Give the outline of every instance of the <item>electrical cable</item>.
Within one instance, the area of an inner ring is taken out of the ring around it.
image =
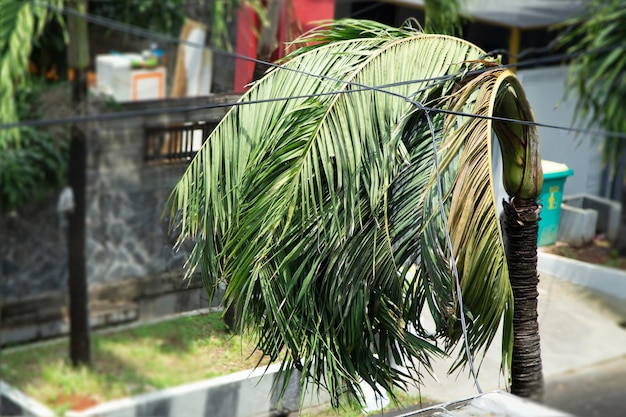
[[[378,87],[363,87],[354,89],[294,96],[245,101],[240,101],[224,103],[217,103],[204,105],[173,107],[167,107],[97,114],[84,116],[78,116],[61,118],[33,119],[0,124],[0,129],[8,129],[24,127],[41,127],[66,124],[113,120],[151,115],[161,115],[172,113],[191,112],[219,108],[248,105],[307,98],[338,94],[348,94],[374,90],[380,90],[388,85]],[[525,121],[497,116],[488,116],[450,110],[440,109],[427,106],[423,108],[428,111],[490,120],[566,131],[593,136],[610,137],[621,139],[626,139],[626,133],[608,131],[600,129],[579,128],[533,121]],[[398,96],[404,99],[409,98],[405,96]],[[397,82],[388,86],[398,85]]]
[[[309,73],[305,71],[287,67],[274,63],[265,61],[198,43],[163,34],[158,32],[87,13],[83,13],[71,8],[59,8],[51,5],[47,5],[51,10],[65,14],[83,18],[89,22],[125,33],[141,36],[148,39],[165,42],[190,46],[200,49],[206,49],[218,54],[228,57],[261,64],[267,66],[295,72],[314,77],[318,77],[334,81],[338,81],[330,77]],[[589,55],[612,51],[619,48],[615,47],[606,47],[591,50],[560,54],[547,57],[543,57],[507,64],[501,64],[500,67],[505,68],[521,68],[543,64],[565,61],[569,59],[584,55]],[[477,74],[492,69],[490,67],[477,70],[471,74]],[[551,43],[539,49],[550,48],[553,43]],[[491,57],[494,51],[485,54],[485,57]],[[518,56],[524,55],[526,51],[522,51]],[[410,82],[422,82],[422,80],[415,80]],[[509,56],[515,55],[506,51]]]
[[[252,58],[206,46],[198,43],[187,41],[157,32],[118,22],[107,18],[83,13],[71,8],[58,8],[47,4],[47,6],[55,11],[84,18],[93,23],[131,34],[142,36],[153,39],[193,46],[197,48],[206,48],[230,57],[246,60],[285,70],[290,70],[310,76],[348,84],[352,83],[342,80],[294,69]],[[186,111],[184,107],[155,109],[146,109],[134,112],[121,112],[88,116],[84,116],[83,120],[75,117],[59,119],[42,119],[0,124],[0,129],[4,129],[29,126],[45,126],[58,124],[88,122],[102,120],[109,120],[117,118],[129,118],[135,116],[165,114],[171,112],[181,112],[207,109],[217,107],[228,107],[228,104],[215,104],[206,106],[189,106]],[[574,53],[562,54],[549,57],[543,57],[495,67],[488,67],[466,73],[465,75],[476,75],[494,68],[507,68],[531,66],[543,63],[558,62],[584,54],[600,53],[618,48],[612,47]],[[526,122],[513,119],[505,119],[492,116],[492,120],[524,124],[585,134],[626,139],[626,133],[616,132],[610,132],[603,130],[578,128],[567,126],[561,126],[537,122]],[[418,80],[410,80],[386,85],[378,88],[437,80],[446,80],[454,78],[457,74]],[[447,111],[439,109],[428,108],[428,110],[441,112],[470,117],[480,117],[467,113]],[[273,101],[285,100],[302,97],[300,96],[259,100],[258,103]],[[253,101],[232,103],[229,105],[253,104]],[[360,85],[361,90],[350,91],[361,91],[369,87]],[[335,94],[333,93],[321,93],[320,95]],[[348,92],[343,90],[335,93],[343,93]],[[490,116],[481,116],[486,119]]]
[[[464,342],[464,346],[469,368],[474,381],[475,386],[479,394],[483,392],[477,377],[477,372],[475,368],[469,342],[468,330],[464,310],[464,306],[458,270],[456,261],[454,257],[454,250],[448,227],[447,217],[444,209],[444,205],[440,171],[439,164],[438,150],[434,126],[429,111],[424,109],[423,105],[416,101],[412,101],[412,104],[424,111],[429,128],[432,141],[433,151],[433,159],[434,169],[436,176],[437,193],[439,210],[444,231],[447,248],[450,254],[449,260],[455,282],[455,286],[459,307],[459,313]]]

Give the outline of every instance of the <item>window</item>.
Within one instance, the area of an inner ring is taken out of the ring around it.
[[[144,155],[146,162],[161,162],[168,163],[189,161],[193,158],[208,136],[217,126],[217,122],[205,122],[185,123],[181,125],[162,127],[151,127],[145,129],[146,146]]]

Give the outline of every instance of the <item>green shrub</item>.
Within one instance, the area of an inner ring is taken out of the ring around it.
[[[69,145],[67,129],[55,129],[54,134],[49,130],[31,127],[21,127],[17,136],[8,129],[0,129],[0,211],[5,212],[18,208],[29,202],[39,199],[47,195],[51,190],[65,182]],[[39,118],[43,111],[39,99],[40,95],[48,86],[42,81],[33,80],[22,83],[16,90],[16,103],[20,121]]]
[[[100,16],[154,31],[167,34],[177,37],[185,19],[184,6],[186,0],[122,0],[124,1],[89,2],[89,9],[90,13]]]

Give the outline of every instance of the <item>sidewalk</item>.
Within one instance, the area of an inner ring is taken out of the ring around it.
[[[589,367],[609,360],[626,356],[626,329],[619,326],[620,317],[607,308],[598,297],[591,295],[586,289],[542,273],[539,288],[539,305],[538,309],[544,377],[547,380],[575,370]],[[446,359],[433,363],[437,381],[428,375],[424,376],[421,393],[427,399],[436,403],[453,401],[473,396],[478,393],[467,370],[448,376],[447,371],[453,361]],[[507,389],[507,383],[500,373],[500,344],[497,338],[483,360],[478,379],[484,392]]]

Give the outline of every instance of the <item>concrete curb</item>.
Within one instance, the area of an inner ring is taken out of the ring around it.
[[[171,416],[208,417],[264,417],[276,414],[286,414],[300,409],[301,399],[304,407],[316,407],[329,401],[328,394],[314,390],[312,384],[305,394],[301,394],[299,385],[300,373],[296,371],[292,375],[282,401],[278,402],[278,395],[272,389],[275,382],[282,383],[278,374],[280,364],[268,366],[270,367],[244,371],[224,376],[182,385],[154,392],[107,402],[82,411],[67,411],[65,417],[167,417]],[[38,417],[51,417],[55,415],[53,411],[20,392],[3,383],[2,390],[3,400],[10,401],[7,408],[2,409],[0,415],[28,415]]]
[[[0,379],[0,416],[26,416],[49,417],[54,417],[55,413],[50,409],[36,400],[28,396],[22,392],[12,387]]]
[[[538,253],[538,269],[540,273],[545,273],[573,283],[581,286],[589,288],[619,299],[626,299],[626,273],[618,269],[599,266],[556,255],[547,253],[540,250]]]

